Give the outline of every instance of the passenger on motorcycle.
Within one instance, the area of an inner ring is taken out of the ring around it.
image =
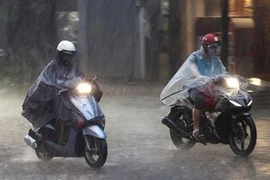
[[[72,42],[64,40],[59,43],[57,47],[56,56],[44,69],[29,90],[24,102],[22,106],[23,110],[22,115],[28,119],[33,125],[37,129],[43,126],[52,120],[55,120],[58,126],[60,121],[60,131],[59,142],[64,141],[65,137],[65,123],[63,122],[70,120],[71,115],[65,104],[60,100],[59,95],[59,91],[63,89],[69,88],[73,88],[79,81],[85,80],[85,76],[83,74],[73,63],[74,56],[76,51],[74,44]],[[98,89],[96,98],[98,103],[103,93]]]
[[[221,61],[216,55],[217,49],[221,44],[219,37],[214,33],[209,33],[203,37],[200,49],[192,53],[191,54],[173,77],[166,86],[161,93],[160,97],[162,102],[166,105],[170,106],[178,103],[182,100],[188,97],[193,101],[192,115],[194,123],[193,132],[193,136],[197,139],[203,138],[203,134],[199,130],[200,115],[202,110],[203,112],[206,108],[205,99],[205,94],[213,96],[212,89],[208,85],[204,86],[208,81],[209,83],[209,78],[214,79],[219,79],[220,76],[227,74],[226,69],[223,65]]]

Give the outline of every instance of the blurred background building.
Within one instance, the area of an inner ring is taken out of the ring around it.
[[[269,54],[270,46],[269,30],[270,24],[269,14],[270,6],[270,1],[266,0],[228,0],[229,7],[228,11],[229,21],[228,34],[229,38],[228,57],[228,65],[227,69],[231,73],[239,74],[248,77],[255,76],[266,80],[270,80],[269,76],[270,74],[270,52]],[[168,17],[169,25],[171,21],[171,26],[167,26],[167,28],[177,29],[169,33],[172,35],[170,44],[172,49],[174,47],[176,52],[167,51],[167,57],[165,52],[161,55],[163,64],[170,64],[168,68],[172,72],[170,75],[169,71],[163,72],[165,77],[171,76],[187,57],[190,53],[199,47],[202,36],[209,32],[218,32],[221,36],[222,28],[222,0],[185,0],[181,1],[173,0],[163,0],[164,4],[173,6],[169,9],[168,14],[172,13],[176,15],[176,18],[166,14],[162,15]],[[168,56],[173,53],[176,57],[177,61],[173,60]]]
[[[130,81],[137,80],[160,81],[166,81],[173,75],[186,59],[191,52],[199,48],[201,37],[208,32],[216,32],[222,35],[224,19],[222,21],[223,0],[132,0],[118,1],[96,0],[64,0],[50,1],[12,0],[8,1],[0,0],[0,36],[0,62],[2,67],[2,73],[21,77],[28,80],[36,76],[55,53],[55,47],[60,40],[67,39],[75,43],[78,50],[77,61],[83,72],[90,76],[97,75],[104,78],[112,78]],[[249,77],[257,77],[270,81],[270,14],[270,0],[227,0],[229,5],[228,12],[228,54],[227,68],[229,72]],[[37,67],[29,70],[29,66]]]

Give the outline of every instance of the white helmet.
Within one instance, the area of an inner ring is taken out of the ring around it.
[[[74,44],[72,42],[65,40],[64,40],[60,42],[57,47],[57,60],[63,64],[66,65],[72,64],[73,62],[73,58],[75,54],[76,49],[75,48]]]
[[[57,49],[59,51],[64,51],[62,50],[67,51],[75,51],[76,50],[74,44],[72,42],[65,40],[62,41],[58,44]]]

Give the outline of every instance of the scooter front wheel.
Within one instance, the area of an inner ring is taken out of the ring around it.
[[[107,143],[105,139],[100,139],[95,137],[89,136],[85,136],[86,145],[85,148],[85,159],[88,165],[93,168],[101,168],[105,163],[107,159],[108,149],[107,147]]]

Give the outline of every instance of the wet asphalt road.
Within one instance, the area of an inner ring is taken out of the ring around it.
[[[54,180],[71,180],[75,179],[80,180],[99,180],[103,179],[116,180],[148,179],[159,180],[177,180],[188,179],[193,180],[198,179],[211,179],[215,180],[222,179],[252,179],[265,180],[270,179],[270,133],[269,129],[270,125],[270,121],[263,117],[257,115],[256,120],[258,135],[257,146],[251,155],[247,158],[236,157],[228,145],[206,145],[196,144],[194,148],[188,152],[183,152],[175,148],[170,139],[167,127],[160,123],[160,117],[166,115],[168,109],[160,104],[157,98],[150,96],[141,95],[132,97],[124,96],[118,96],[104,97],[101,106],[107,118],[106,125],[107,140],[109,153],[107,161],[103,168],[99,170],[91,169],[86,163],[83,158],[55,158],[49,162],[41,162],[35,155],[34,151],[23,142],[23,137],[27,132],[29,127],[28,123],[24,118],[20,116],[22,98],[18,96],[11,98],[4,98],[0,104],[1,109],[0,120],[0,180],[8,179],[17,180],[21,179]]]

